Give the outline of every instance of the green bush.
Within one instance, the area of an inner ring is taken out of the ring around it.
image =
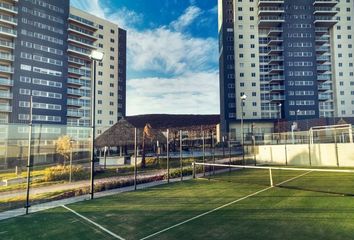
[[[44,172],[44,177],[45,181],[65,181],[69,180],[70,172],[70,166],[63,166],[59,165],[54,167],[46,168]],[[83,169],[83,167],[79,166],[73,166],[72,169],[72,180],[82,180],[87,179],[89,175],[88,172]]]
[[[170,172],[170,178],[177,178],[181,176],[181,169],[171,169]],[[183,175],[184,176],[191,176],[193,173],[193,168],[191,167],[186,167],[182,169]],[[197,166],[196,169],[196,173],[201,173],[203,170],[204,169],[200,166]],[[167,172],[164,176],[164,179],[167,179]]]

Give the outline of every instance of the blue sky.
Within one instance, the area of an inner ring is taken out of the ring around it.
[[[128,31],[127,96],[127,115],[160,113],[189,114],[219,114],[218,55],[217,18],[217,0],[71,0],[71,5],[116,23]]]

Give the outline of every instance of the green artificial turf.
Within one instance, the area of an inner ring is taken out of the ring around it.
[[[348,193],[354,193],[354,174],[345,174],[338,176],[312,172],[297,179],[286,183],[281,187],[272,188],[233,204],[156,235],[150,239],[280,239],[351,239],[354,235],[354,198]],[[258,191],[269,187],[269,176],[267,170],[243,170],[230,173],[225,173],[200,179],[170,184],[138,191],[119,194],[112,196],[74,204],[67,206],[118,235],[126,239],[140,239],[154,233]],[[0,222],[0,240],[15,239],[111,239],[115,239],[97,227],[63,208],[59,207],[51,210],[7,220]],[[307,172],[287,171],[273,171],[275,184],[300,175]]]

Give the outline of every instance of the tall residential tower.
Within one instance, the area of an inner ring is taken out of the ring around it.
[[[126,49],[126,32],[115,24],[69,6],[70,1],[52,0],[0,0],[0,123],[28,123],[30,114],[30,98],[33,97],[33,119],[34,123],[55,124],[67,124],[73,126],[90,126],[91,90],[93,78],[91,54],[93,50],[103,51],[105,55],[104,59],[97,68],[96,85],[97,125],[109,127],[125,115]]]
[[[242,113],[245,120],[267,122],[280,117],[287,120],[306,119],[322,117],[345,117],[354,116],[354,97],[353,39],[353,0],[256,0],[252,1],[240,0],[219,0],[220,75],[221,97],[221,120],[223,131],[226,132],[234,128],[235,124],[240,121]],[[241,113],[241,98],[243,94],[247,96]]]

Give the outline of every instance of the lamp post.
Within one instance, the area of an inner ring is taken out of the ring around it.
[[[95,115],[96,95],[96,74],[97,62],[102,62],[102,61],[104,57],[104,53],[97,51],[93,50],[95,51],[92,51],[90,57],[93,62],[93,77],[91,93],[92,98],[91,101],[91,135],[92,139],[91,144],[91,177],[90,175],[91,181],[91,187],[90,198],[93,199],[94,195],[94,160],[95,155],[94,151],[95,139]]]
[[[107,161],[106,163],[107,159],[107,152],[108,148],[106,145],[104,148],[104,169],[106,169]]]
[[[25,204],[26,212],[26,216],[28,213],[30,205],[29,202],[30,184],[31,172],[32,162],[33,164],[32,157],[32,151],[31,153],[32,147],[32,135],[33,117],[33,97],[31,94],[30,101],[30,108],[29,123],[29,127],[28,146],[28,152],[27,171],[27,179],[26,198],[26,206]]]
[[[301,111],[298,109],[297,108],[296,115],[296,129],[297,131],[299,127],[298,126],[298,116],[299,116]]]
[[[244,121],[244,103],[247,98],[247,97],[244,93],[241,97],[241,138],[242,152],[242,156],[244,166],[245,164],[244,147],[244,131],[243,127]]]
[[[282,104],[280,103],[276,106],[278,106],[277,123],[277,130],[278,134],[277,139],[277,143],[279,143],[280,139],[280,126],[281,110]]]

